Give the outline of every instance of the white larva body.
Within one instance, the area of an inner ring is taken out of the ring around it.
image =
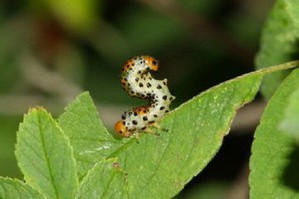
[[[152,57],[148,56],[140,56],[130,59],[123,67],[121,77],[121,81],[122,85],[129,95],[133,97],[138,97],[149,101],[149,105],[134,108],[131,110],[127,111],[122,115],[122,119],[115,124],[115,128],[116,132],[125,137],[129,137],[135,132],[140,130],[144,130],[147,126],[154,123],[163,117],[165,114],[169,112],[169,108],[171,101],[175,99],[175,97],[171,95],[167,86],[167,79],[161,80],[157,80],[153,78],[149,71],[154,69],[154,71],[158,70],[158,64],[157,60]]]

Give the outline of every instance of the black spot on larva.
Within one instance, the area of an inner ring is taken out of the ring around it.
[[[122,122],[124,126],[126,123],[124,120],[123,122]]]
[[[131,122],[135,125],[137,125],[139,123],[135,120],[134,120]]]
[[[163,100],[167,100],[167,96],[165,94],[162,98]]]
[[[171,102],[173,99],[173,97],[170,97]]]
[[[131,111],[127,113],[130,115],[128,116],[132,115],[132,112]]]
[[[151,68],[149,67],[145,68],[148,70]]]
[[[151,86],[151,84],[149,83],[147,83],[147,87],[150,88]]]
[[[139,80],[138,76],[135,80],[137,83]]]
[[[141,74],[141,71],[139,69],[138,74]]]
[[[163,87],[159,84],[157,87],[157,89],[161,89]]]
[[[133,91],[129,92],[133,95],[135,92]]]
[[[123,134],[123,131],[121,130],[119,130],[119,134]]]
[[[143,84],[141,83],[139,83],[139,87],[143,87]]]
[[[149,121],[149,124],[152,124],[156,121]]]
[[[144,116],[143,119],[143,121],[147,121],[148,120],[147,116]]]
[[[145,126],[141,128],[141,130],[145,130],[147,128]]]
[[[138,115],[137,112],[134,112],[134,116],[137,116]]]
[[[153,60],[152,63],[153,65],[157,65],[157,64],[156,60]]]
[[[124,115],[123,114],[121,118],[124,120],[126,119],[126,116]]]
[[[160,109],[161,110],[165,109],[165,107],[163,106],[161,106]]]
[[[155,114],[153,116],[156,118],[159,116]]]

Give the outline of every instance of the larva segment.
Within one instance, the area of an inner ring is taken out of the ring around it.
[[[167,79],[161,80],[157,80],[152,77],[150,71],[157,71],[159,67],[156,59],[150,56],[136,56],[131,59],[125,63],[122,69],[121,78],[120,77],[121,84],[126,92],[130,95],[128,96],[136,97],[147,100],[149,104],[145,106],[137,107],[125,112],[122,116],[122,119],[115,124],[115,131],[123,137],[129,137],[135,133],[141,130],[145,130],[149,125],[151,125],[160,119],[167,113],[169,112],[169,108],[171,101],[175,99],[175,97],[171,95],[167,86]]]

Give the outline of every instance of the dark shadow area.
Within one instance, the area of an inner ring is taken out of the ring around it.
[[[286,166],[284,170],[282,177],[281,175],[281,180],[282,184],[294,190],[295,191],[299,192],[299,147],[294,145],[294,149],[291,154],[290,152],[289,158],[289,162]]]

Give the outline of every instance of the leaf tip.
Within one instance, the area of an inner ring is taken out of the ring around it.
[[[44,107],[40,106],[36,106],[34,107],[30,107],[28,111],[28,114],[33,113],[38,111],[42,111],[45,112],[46,110]]]

